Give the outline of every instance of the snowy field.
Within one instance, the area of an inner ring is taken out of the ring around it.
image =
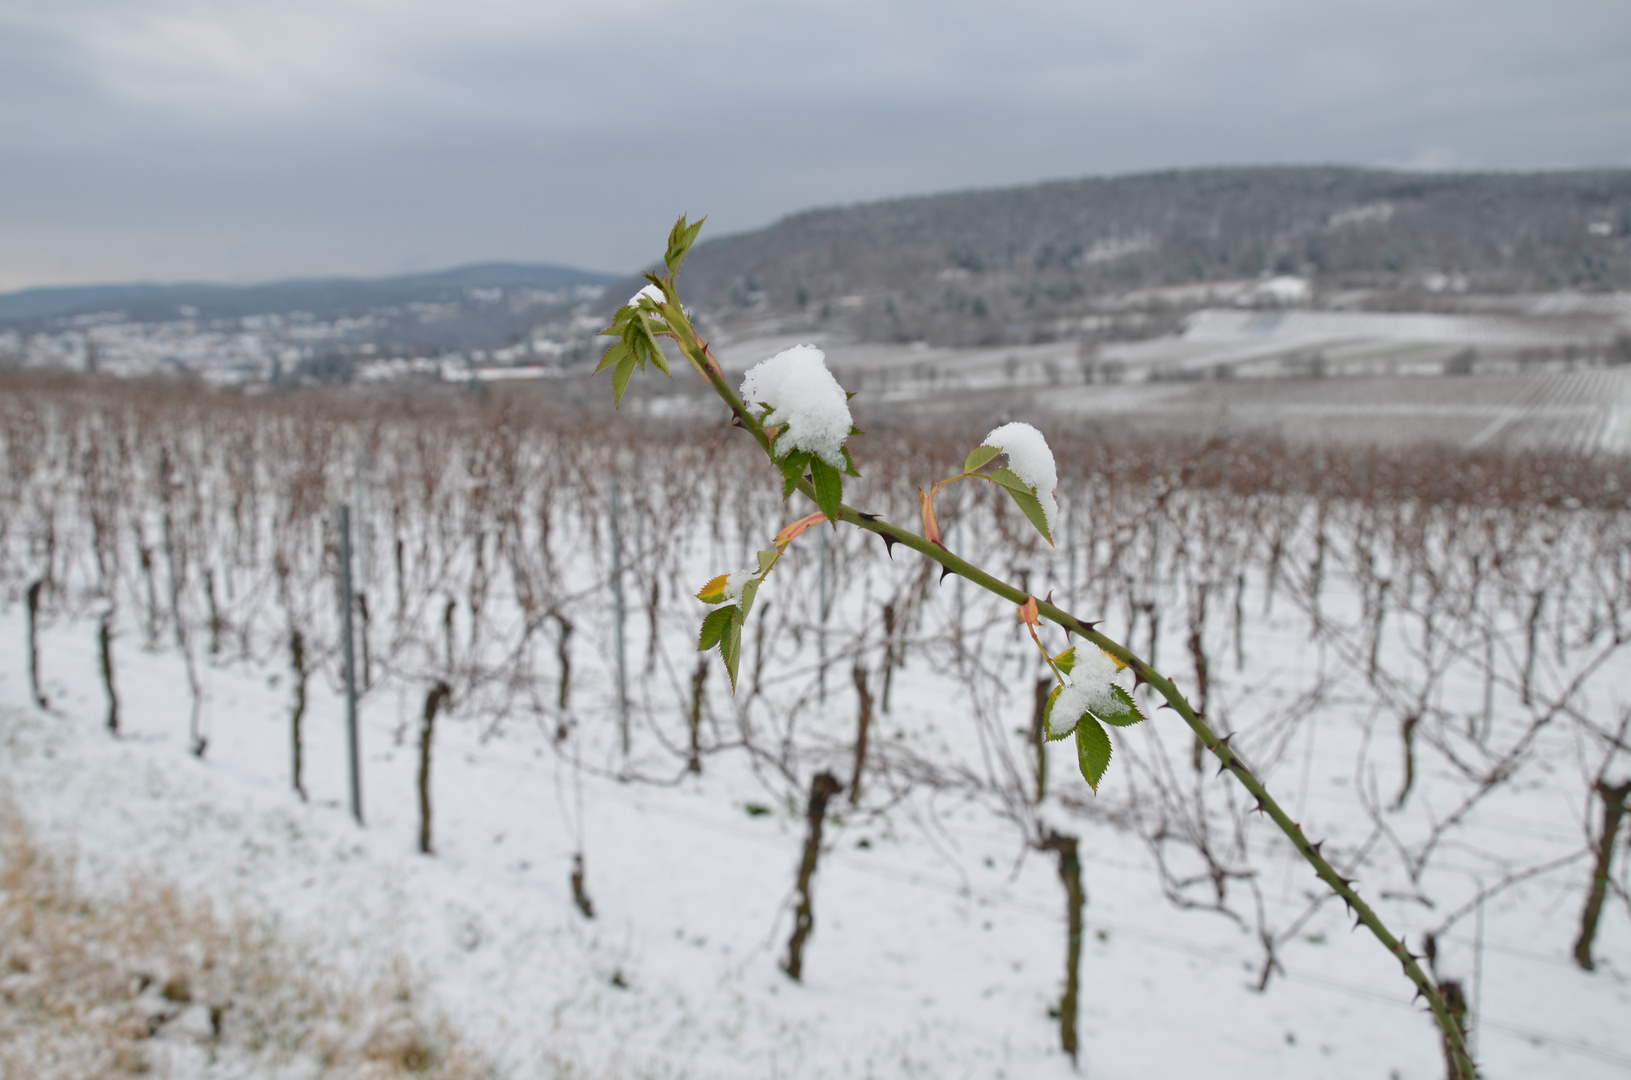
[[[1068,744],[1051,745],[1040,799],[1031,733],[1037,662],[1009,607],[854,535],[805,534],[759,595],[737,695],[692,650],[702,581],[740,565],[790,517],[749,458],[709,443],[632,446],[531,430],[511,431],[513,457],[491,453],[497,424],[330,423],[328,416],[164,411],[130,419],[107,401],[50,427],[31,471],[18,466],[29,434],[10,417],[0,628],[0,745],[7,791],[51,849],[74,854],[83,885],[105,896],[137,872],[269,919],[337,964],[370,974],[406,958],[420,987],[501,1077],[1316,1076],[1428,1078],[1444,1075],[1438,1035],[1393,963],[1209,765],[1192,766],[1189,735],[1167,711],[1124,733],[1099,797],[1077,776]],[[1631,771],[1622,719],[1631,701],[1624,504],[1430,506],[1188,488],[1175,491],[1087,472],[1065,478],[1060,548],[1040,548],[994,500],[953,500],[943,514],[949,546],[1094,618],[1196,694],[1286,805],[1413,947],[1437,928],[1439,977],[1460,981],[1471,1005],[1474,1049],[1488,1077],[1610,1077],[1631,1073],[1631,916],[1622,851],[1587,973],[1572,961],[1599,812],[1590,784]],[[333,504],[358,506],[358,578],[369,596],[368,684],[360,708],[364,828],[350,819],[336,633]],[[1067,901],[1053,857],[1034,845],[1049,828],[1078,836],[1086,895],[1078,1064],[1059,1050]],[[846,783],[828,815],[802,983],[783,974],[810,778],[824,768]],[[944,454],[868,471],[852,500],[901,522]],[[432,744],[433,855],[419,854],[420,711],[434,679],[454,688]],[[302,802],[291,782],[291,627],[308,645]],[[88,466],[69,422],[129,433],[126,457]],[[852,803],[860,667],[874,705],[874,743]],[[108,610],[121,732],[107,732],[98,618]],[[34,704],[25,592],[46,577],[36,642],[44,710]],[[234,429],[250,460],[198,452]],[[579,856],[593,919],[580,912],[569,882]]]

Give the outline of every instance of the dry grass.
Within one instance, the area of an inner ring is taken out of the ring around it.
[[[359,986],[283,942],[266,926],[248,918],[224,921],[206,904],[188,900],[169,885],[134,879],[120,899],[90,900],[76,889],[67,865],[39,849],[17,807],[0,798],[0,1076],[8,1080],[78,1080],[150,1075],[179,1077],[236,1076],[343,1077],[376,1080],[407,1076],[458,1080],[488,1075],[443,1022],[430,1018],[415,1000],[403,965],[371,985]]]

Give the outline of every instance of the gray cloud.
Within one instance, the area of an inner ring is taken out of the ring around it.
[[[795,7],[726,0],[705,5],[629,0],[591,5],[484,0],[449,5],[423,0],[91,0],[71,6],[0,0],[0,286],[129,278],[246,280],[301,273],[381,273],[489,258],[547,260],[623,270],[648,259],[677,211],[712,214],[712,232],[750,227],[809,205],[1093,173],[1210,163],[1326,162],[1503,168],[1631,164],[1631,12],[1620,0],[1375,2],[1336,6],[1277,0],[1148,0],[1137,5],[1039,2],[1008,12],[986,3],[836,2]]]

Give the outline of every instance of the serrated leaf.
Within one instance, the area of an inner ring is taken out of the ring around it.
[[[751,610],[754,598],[761,583],[760,579],[750,579],[743,586],[740,608],[740,619],[745,622]]]
[[[1052,658],[1054,665],[1067,675],[1072,672],[1076,659],[1076,651],[1074,645]]]
[[[730,622],[734,608],[719,608],[709,613],[702,622],[697,652],[705,652],[717,645]]]
[[[628,321],[633,318],[634,308],[630,305],[625,305],[615,312],[612,324],[599,332],[599,336],[620,336],[624,334]]]
[[[1033,493],[1035,489],[1020,478],[1010,470],[1004,467],[999,467],[994,469],[988,474],[990,478],[1011,491],[1026,493]]]
[[[656,355],[660,355],[660,346],[653,330],[644,313],[638,313],[636,318],[630,320],[625,333],[624,340],[638,359],[643,369],[645,363]]]
[[[795,450],[790,452],[779,460],[778,464],[784,476],[796,480],[802,478],[812,456],[809,451]]]
[[[1092,789],[1096,793],[1111,760],[1112,750],[1110,739],[1103,727],[1090,716],[1084,716],[1078,723],[1075,730],[1079,770]]]
[[[780,551],[773,549],[757,551],[760,575],[768,574],[771,569],[780,557]]]
[[[1018,491],[1010,488],[1009,492],[1027,518],[1051,546],[1053,542],[1049,531],[1045,514],[1037,497],[1029,491]]]
[[[1114,726],[1123,727],[1134,725],[1145,719],[1137,707],[1130,693],[1120,686],[1111,685],[1112,702],[1104,710],[1094,713],[1095,717],[1103,722]]]
[[[1000,448],[982,445],[977,447],[968,454],[965,460],[964,472],[973,472],[987,464],[1003,452]]]
[[[627,344],[621,341],[611,346],[606,350],[593,374],[597,374],[608,367],[618,364],[628,352]]]
[[[671,274],[675,273],[683,262],[707,218],[700,219],[694,223],[688,223],[686,216],[682,215],[671,230],[664,259],[666,266]]]
[[[736,606],[726,609],[730,614],[730,619],[720,638],[719,648],[729,676],[733,693],[736,689],[742,627],[742,623],[738,617],[740,613]]]
[[[626,354],[619,361],[613,374],[614,394],[614,406],[620,404],[636,366],[636,357],[631,354]]]
[[[830,522],[837,522],[842,501],[842,475],[824,460],[818,457],[812,457],[810,465],[817,503]]]
[[[697,599],[705,603],[712,604],[722,603],[725,599],[724,593],[728,580],[728,575],[719,575],[708,582],[696,595]]]
[[[845,467],[843,471],[846,475],[858,478],[861,476],[856,467],[847,446],[840,446],[840,453],[845,463]]]
[[[793,451],[779,461],[778,465],[782,471],[784,480],[784,499],[789,497],[797,488],[798,483],[803,477],[811,456],[808,451]]]
[[[641,317],[648,358],[660,371],[672,378],[671,370],[657,338],[657,331],[652,328],[650,315],[642,311]],[[666,326],[666,322],[659,324]]]
[[[1052,715],[1054,706],[1064,687],[1056,685],[1052,691],[1045,705],[1043,717],[1043,727],[1045,738],[1049,741],[1059,741],[1070,736],[1076,727],[1074,721],[1068,726],[1057,728],[1052,724]]]

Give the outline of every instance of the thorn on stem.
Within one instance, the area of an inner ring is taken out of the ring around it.
[[[939,580],[942,584],[946,576],[953,575],[954,571],[948,566],[944,566]]]
[[[1085,621],[1077,618],[1076,624],[1080,631],[1085,634],[1093,632],[1100,623],[1097,621]]]

